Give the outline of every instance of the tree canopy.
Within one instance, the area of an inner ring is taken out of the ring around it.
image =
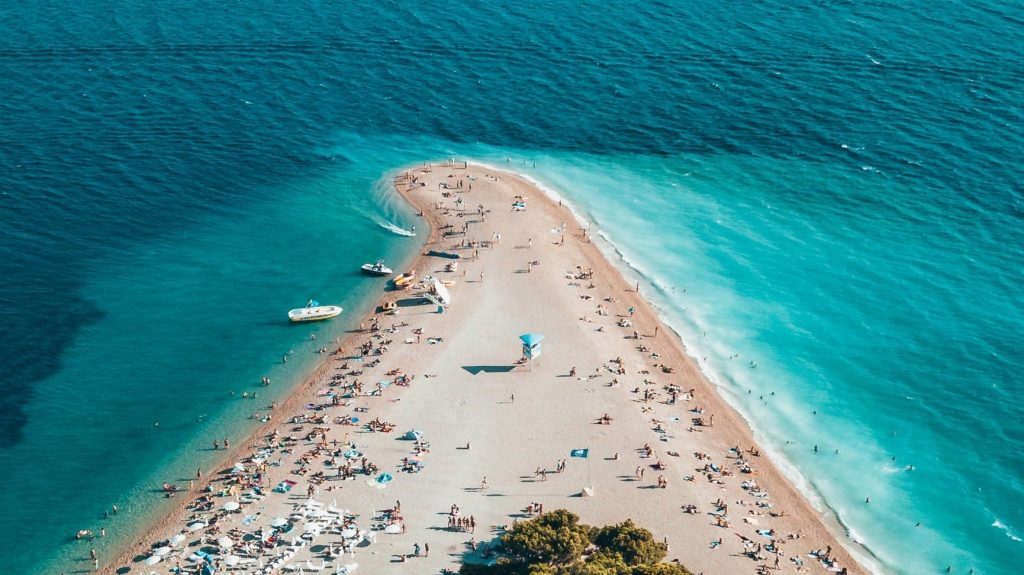
[[[460,575],[692,575],[679,564],[661,562],[667,554],[667,545],[655,540],[650,532],[628,520],[615,526],[591,527],[580,523],[578,516],[564,509],[549,512],[528,521],[518,523],[501,537],[499,542],[503,557],[491,566],[465,564],[460,571]]]

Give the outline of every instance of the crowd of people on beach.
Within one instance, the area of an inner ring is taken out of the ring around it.
[[[443,337],[429,337],[430,318],[388,324],[390,316],[376,315],[363,323],[355,336],[332,352],[321,346],[317,351],[329,356],[329,369],[312,386],[319,389],[316,401],[299,406],[289,404],[290,413],[276,420],[258,413],[253,416],[268,424],[260,438],[240,451],[236,462],[204,478],[201,468],[187,489],[169,480],[162,490],[167,497],[187,493],[186,511],[175,534],[153,542],[137,560],[149,569],[162,562],[175,573],[203,575],[206,571],[268,574],[288,570],[354,572],[356,549],[375,543],[377,533],[400,534],[407,530],[400,503],[372,514],[359,514],[337,503],[323,504],[325,497],[336,498],[342,485],[366,483],[366,489],[385,489],[394,478],[392,472],[419,474],[429,470],[423,460],[431,455],[431,445],[415,431],[408,431],[407,455],[396,461],[373,461],[367,452],[377,435],[394,434],[403,427],[382,409],[406,388],[417,384],[417,376],[388,361],[395,344],[443,343]],[[568,289],[578,291],[582,325],[598,334],[621,333],[630,343],[629,354],[567,371],[571,381],[601,381],[636,407],[637,416],[649,422],[650,440],[636,448],[632,480],[679,497],[679,521],[707,521],[707,525],[735,532],[735,546],[720,535],[713,538],[709,548],[750,557],[758,573],[780,570],[786,560],[797,573],[807,570],[799,552],[790,549],[800,542],[801,532],[781,533],[766,524],[787,516],[758,483],[757,449],[735,446],[718,455],[695,450],[693,466],[687,470],[679,452],[655,447],[661,443],[676,446],[688,443],[683,430],[699,434],[714,427],[714,415],[702,408],[697,389],[684,387],[676,374],[680,369],[657,351],[665,345],[653,314],[634,301],[635,297],[611,292],[590,266],[583,263],[564,273]],[[439,218],[458,218],[459,240],[444,250],[466,253],[470,262],[480,258],[480,249],[494,248],[502,241],[499,230],[482,229],[489,211],[482,201],[470,209],[462,197],[473,192],[474,175],[457,176],[455,164],[437,187],[442,199],[432,204]],[[702,482],[718,490],[737,485],[742,498],[702,502],[690,500],[688,485]],[[478,521],[452,504],[447,513],[447,531],[475,535]],[[285,499],[291,506],[289,514],[275,517],[259,512],[270,498]],[[409,174],[398,183],[405,189],[428,194],[427,177]],[[544,482],[565,470],[569,462],[559,458],[552,471],[538,466],[533,480]],[[830,571],[842,572],[830,548],[813,556]],[[429,543],[415,543],[411,554],[400,554],[398,561],[429,556]],[[544,513],[544,504],[532,502],[511,512],[530,517]],[[470,552],[496,554],[493,544],[466,542]],[[612,425],[617,419],[607,411],[595,419],[598,425]],[[231,450],[231,441],[217,437],[212,443],[215,450]],[[356,504],[358,491],[345,491],[348,506]],[[525,271],[532,272],[541,262],[531,258]],[[489,487],[485,476],[478,491],[486,493]],[[282,410],[274,403],[266,409],[275,413]],[[491,240],[470,239],[475,232]],[[526,238],[525,249],[532,248],[533,238]],[[454,208],[446,203],[457,196]],[[619,393],[620,381],[629,383]],[[586,240],[583,230],[575,237]],[[265,376],[260,385],[271,385]]]

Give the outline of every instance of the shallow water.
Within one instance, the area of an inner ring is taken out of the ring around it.
[[[77,528],[105,526],[116,541],[153,510],[152,488],[167,478],[187,479],[216,437],[241,435],[255,406],[238,395],[258,390],[261,404],[284,391],[319,359],[314,351],[369,305],[378,285],[354,271],[365,260],[409,258],[417,242],[385,231],[381,219],[408,228],[416,222],[388,191],[387,170],[428,159],[469,157],[525,172],[567,197],[617,248],[707,372],[792,470],[893,573],[975,568],[978,573],[1013,573],[1024,530],[1021,435],[1022,300],[1021,197],[1015,174],[1021,150],[1021,13],[1018,5],[954,6],[912,3],[729,6],[710,2],[555,6],[524,1],[509,8],[397,3],[308,4],[286,11],[262,2],[204,8],[185,4],[86,6],[57,3],[0,7],[0,77],[8,91],[0,103],[1,284],[0,461],[0,526],[27,526],[36,535],[23,548],[0,548],[0,562],[16,573],[36,572],[53,560],[80,567],[88,549],[66,540]],[[315,326],[287,326],[283,313],[311,297],[348,308],[342,319]],[[116,519],[102,516],[114,502],[122,508]],[[263,374],[276,382],[268,391],[258,385]]]

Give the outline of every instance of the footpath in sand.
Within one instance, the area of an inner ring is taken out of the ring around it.
[[[704,574],[863,572],[825,526],[824,521],[756,448],[744,421],[719,398],[683,351],[681,343],[590,241],[566,209],[517,176],[487,167],[452,163],[411,168],[396,179],[396,187],[429,222],[432,231],[424,250],[458,254],[458,259],[424,255],[414,263],[418,280],[430,275],[449,284],[452,302],[442,314],[421,296],[429,281],[404,290],[382,291],[382,302],[397,302],[399,314],[366,318],[362,331],[331,347],[328,362],[290,399],[224,469],[207,471],[192,489],[179,484],[182,507],[103,572],[199,573],[209,563],[220,573],[345,572],[421,574],[457,570],[461,562],[493,560],[492,541],[513,521],[527,519],[541,510],[570,509],[591,525],[633,520],[669,543],[669,558]],[[520,334],[543,334],[541,357],[523,365]],[[569,455],[584,448],[586,458]]]

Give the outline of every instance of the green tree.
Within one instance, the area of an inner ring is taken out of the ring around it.
[[[690,571],[678,564],[670,563],[657,563],[659,564],[643,565],[634,568],[631,575],[692,575]]]
[[[654,540],[652,533],[627,520],[617,525],[595,528],[580,523],[578,516],[566,510],[556,510],[517,524],[500,538],[505,555],[492,566],[464,564],[460,570],[461,575],[691,575],[689,571],[677,564],[660,563],[667,554],[666,544]]]
[[[566,510],[556,510],[539,516],[532,520],[518,523],[500,539],[508,556],[514,561],[519,561],[528,563],[565,564],[578,560],[590,543],[589,528],[579,523],[579,517]]]
[[[651,533],[647,530],[634,524],[631,519],[619,524],[596,529],[592,535],[593,543],[600,549],[602,554],[619,555],[627,565],[632,566],[658,564],[667,554],[667,547],[664,543],[655,541]]]

